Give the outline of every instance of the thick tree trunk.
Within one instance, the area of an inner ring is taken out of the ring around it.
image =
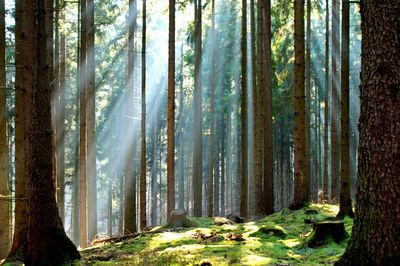
[[[168,124],[167,133],[168,137],[167,142],[167,217],[169,217],[172,212],[175,208],[175,184],[174,180],[175,166],[175,102],[175,0],[169,0],[169,46],[168,69]]]
[[[304,203],[308,199],[305,192],[307,188],[305,153],[305,100],[304,87],[305,75],[304,71],[305,66],[304,37],[304,0],[295,0],[294,4],[295,8],[295,67],[294,65],[295,73],[295,129],[294,172],[295,177],[294,192],[294,198],[291,206],[294,210],[303,207]]]
[[[341,94],[342,98],[341,103],[341,176],[340,199],[340,209],[337,217],[343,217],[347,215],[352,218],[354,216],[351,199],[350,190],[350,156],[349,151],[350,147],[349,140],[349,135],[350,131],[349,124],[349,52],[349,36],[350,38],[349,29],[349,3],[344,2],[342,8],[342,51],[341,59],[342,63],[341,67]]]
[[[202,217],[202,80],[201,82],[202,76],[202,0],[195,0],[195,34],[194,32],[195,39],[195,58],[194,62],[195,68],[195,76],[194,107],[194,118],[193,161],[193,216]]]
[[[16,71],[15,82],[15,167],[15,198],[26,198],[26,184],[25,161],[25,131],[24,127],[25,121],[25,103],[26,73],[22,71]],[[24,0],[18,0],[15,7],[16,11],[16,29],[15,33],[16,45],[15,49],[20,52],[15,54],[16,65],[21,66],[19,69],[28,68],[32,65],[29,55],[32,52],[25,49],[26,36],[30,36],[29,30],[23,26],[25,13],[28,8],[24,5],[31,5]],[[21,254],[26,240],[28,223],[27,210],[27,200],[20,200],[15,203],[14,237],[11,249],[8,257],[12,257]]]
[[[8,146],[8,131],[7,126],[8,122],[7,105],[6,70],[6,61],[5,48],[6,44],[5,39],[5,5],[4,0],[0,0],[0,195],[9,195],[9,170],[8,165],[9,161]],[[9,201],[0,201],[0,260],[7,257],[9,251],[10,235],[9,233],[10,229],[10,205]]]
[[[400,26],[399,16],[400,12],[400,2],[387,0],[381,1],[361,1],[362,32],[363,36],[362,45],[361,82],[360,90],[361,108],[359,124],[360,134],[357,193],[355,218],[350,242],[342,258],[338,261],[336,265],[398,265],[400,258],[400,195],[399,186],[400,188],[400,129],[399,125],[400,121],[400,62],[399,43],[398,39]]]
[[[29,208],[29,221],[28,240],[24,253],[24,261],[26,265],[56,265],[67,264],[80,257],[76,248],[66,235],[57,208],[53,184],[51,133],[51,88],[53,83],[50,65],[53,61],[51,49],[52,45],[52,1],[33,0],[24,2],[22,8],[24,15],[19,22],[23,28],[30,32],[22,41],[21,51],[26,50],[24,62],[31,63],[27,68],[20,68],[26,78],[24,84],[26,92],[25,104],[26,104],[25,118],[26,146],[25,144],[26,156],[27,194]]]

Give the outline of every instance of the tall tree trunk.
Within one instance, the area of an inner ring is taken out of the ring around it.
[[[303,207],[305,201],[307,200],[305,191],[307,187],[306,180],[305,143],[305,89],[304,84],[305,78],[304,74],[305,66],[304,35],[304,0],[295,0],[294,4],[295,16],[295,67],[294,65],[295,73],[295,148],[294,169],[295,173],[294,198],[291,206],[294,210]]]
[[[21,199],[15,202],[15,219],[14,236],[11,250],[8,257],[18,256],[22,253],[26,239],[28,222],[27,210],[26,191],[25,155],[25,131],[24,127],[25,123],[25,91],[26,85],[25,81],[26,77],[26,73],[22,71],[16,71],[15,78],[15,161],[15,197]],[[26,36],[29,36],[29,32],[27,28],[23,27],[26,9],[25,4],[29,5],[26,1],[18,0],[15,6],[16,14],[15,18],[16,24],[15,35],[16,43],[15,47],[16,51],[20,51],[15,55],[15,65],[28,67],[32,65],[26,59],[31,52],[24,49],[26,38]],[[17,69],[23,69],[21,67]]]
[[[134,121],[128,121],[128,130],[132,135],[132,143],[129,147],[128,156],[125,166],[124,172],[125,178],[124,205],[124,234],[130,234],[136,232],[136,181],[134,173],[135,141],[136,132],[134,132]],[[125,112],[128,117],[134,117],[134,106],[135,84],[135,37],[137,13],[137,0],[129,0],[128,31],[129,29],[128,44],[128,73],[125,91],[126,97],[126,108]]]
[[[175,164],[175,106],[175,0],[169,0],[169,47],[168,70],[168,124],[167,133],[168,137],[167,142],[167,206],[167,217],[169,217],[171,213],[175,208],[175,186],[174,182]]]
[[[398,40],[400,24],[399,18],[400,10],[400,1],[382,0],[384,1],[361,1],[362,38],[361,84],[360,89],[361,108],[359,124],[360,134],[360,141],[358,163],[358,174],[356,208],[354,224],[350,241],[344,255],[336,265],[398,265],[400,258],[400,195],[399,189],[400,185],[400,129],[399,125],[400,121],[400,57]]]
[[[87,191],[88,195],[87,199],[88,217],[88,236],[89,240],[93,240],[97,234],[97,197],[96,164],[96,156],[95,115],[95,37],[94,14],[94,0],[87,0],[87,75],[87,129]]]
[[[350,8],[348,2],[343,2],[342,11],[342,38],[341,63],[341,94],[342,98],[341,103],[341,176],[340,199],[340,208],[338,216],[343,218],[347,215],[352,218],[354,216],[351,199],[350,190],[350,159],[349,148],[350,150],[349,135],[350,131],[349,124],[349,59],[350,32],[349,23],[350,22],[349,15]]]
[[[202,216],[202,80],[201,82],[202,76],[202,0],[196,0],[195,3],[195,50],[194,54],[195,76],[194,107],[194,118],[193,161],[193,216],[199,217]]]
[[[332,101],[331,106],[331,199],[337,199],[339,195],[339,185],[340,163],[340,145],[339,138],[340,134],[339,123],[339,118],[338,118],[340,110],[339,105],[339,89],[340,85],[339,78],[339,68],[340,42],[339,37],[340,15],[340,2],[336,0],[332,0],[332,70],[332,92],[331,97]]]
[[[211,62],[210,85],[210,133],[209,146],[208,169],[208,208],[207,213],[208,217],[213,217],[213,210],[214,206],[213,201],[213,192],[214,170],[214,148],[215,144],[214,140],[215,128],[215,115],[214,117],[215,109],[215,89],[216,79],[215,75],[216,69],[216,63],[215,59],[216,55],[216,45],[215,12],[215,0],[212,0],[212,15],[211,38]]]
[[[27,193],[29,212],[28,239],[24,253],[24,261],[26,265],[54,265],[69,264],[75,259],[80,258],[79,252],[66,235],[57,208],[53,184],[51,133],[51,90],[53,82],[51,65],[53,61],[52,54],[52,22],[52,1],[33,0],[25,1],[21,8],[24,15],[19,22],[22,28],[26,30],[28,34],[21,40],[22,44],[17,53],[26,51],[23,62],[28,66],[20,69],[25,77],[24,88],[26,92],[25,103],[26,107],[25,111],[26,153]]]
[[[271,26],[271,0],[266,0],[264,9],[265,21],[265,69],[265,89],[264,93],[265,103],[263,109],[264,109],[263,113],[265,114],[264,121],[265,132],[264,137],[264,172],[263,177],[264,203],[264,213],[268,215],[273,213],[274,202],[273,197],[273,138],[272,115],[272,62],[271,41],[272,37]]]
[[[141,160],[140,183],[140,229],[143,230],[146,226],[147,223],[146,218],[146,33],[146,0],[143,1],[142,28],[142,86],[141,90],[142,95],[141,112]]]
[[[81,13],[80,52],[80,76],[79,80],[80,82],[79,86],[80,90],[80,139],[79,144],[80,174],[80,187],[79,185],[80,193],[80,247],[84,248],[87,247],[88,238],[87,229],[87,173],[86,169],[87,163],[87,148],[86,127],[87,118],[86,116],[87,88],[86,84],[87,76],[86,52],[87,48],[87,15],[86,0],[80,0],[81,8]]]
[[[324,153],[323,151],[324,156],[323,161],[324,159],[323,166],[323,197],[325,201],[328,197],[328,184],[329,180],[328,175],[328,159],[329,143],[328,139],[329,121],[329,51],[330,47],[329,42],[329,0],[326,0],[326,5],[325,9],[326,14],[325,21],[325,65],[324,78],[325,82],[324,87]]]
[[[306,91],[305,100],[305,153],[304,157],[305,163],[305,189],[306,197],[311,194],[312,186],[312,181],[310,168],[311,164],[311,156],[310,152],[311,142],[311,129],[310,125],[311,121],[310,117],[311,117],[310,105],[311,97],[311,0],[306,0],[306,17],[307,21],[306,30],[306,36],[305,71],[305,89]]]
[[[247,136],[248,130],[247,119],[248,114],[247,87],[247,0],[242,0],[242,16],[241,49],[242,55],[241,62],[241,136],[242,134],[241,142],[241,167],[240,190],[240,216],[244,217],[248,217],[248,151],[248,141]]]
[[[152,226],[156,226],[157,224],[157,212],[158,204],[157,200],[158,190],[157,169],[157,154],[158,146],[157,142],[158,136],[157,137],[158,131],[157,127],[158,123],[158,122],[157,118],[152,129],[152,139],[151,152],[152,156],[151,181],[152,187],[151,192],[152,190],[151,205],[151,218]]]
[[[178,209],[185,210],[185,184],[184,179],[185,175],[184,170],[184,135],[185,119],[183,119],[184,115],[183,111],[184,109],[184,100],[183,77],[183,69],[184,61],[183,44],[182,42],[180,56],[181,54],[180,73],[180,87],[179,112],[181,125],[179,125],[179,170],[179,174],[178,193],[179,191],[178,198]]]
[[[0,0],[0,195],[9,195],[9,170],[8,165],[9,161],[8,146],[8,131],[7,126],[8,122],[7,107],[6,61],[5,48],[6,44],[5,39],[5,5],[4,0]],[[10,227],[10,215],[9,211],[10,205],[9,201],[0,201],[0,258],[0,260],[7,257],[9,251],[10,233],[9,235]]]

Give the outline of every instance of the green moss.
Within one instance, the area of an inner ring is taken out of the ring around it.
[[[313,204],[306,209],[318,210],[318,214],[305,214],[305,209],[294,211],[286,209],[257,221],[240,224],[217,226],[211,218],[192,218],[197,223],[197,228],[190,228],[176,232],[168,232],[157,234],[148,234],[120,243],[113,243],[82,251],[82,264],[101,265],[200,265],[204,262],[204,265],[264,265],[272,264],[319,265],[333,264],[344,252],[348,239],[338,244],[331,241],[322,247],[310,248],[303,244],[312,232],[312,224],[304,224],[304,219],[311,218],[318,220],[325,220],[335,216],[338,211],[338,205],[319,205]],[[244,241],[230,241],[226,236],[230,233],[242,234]],[[93,255],[103,255],[111,252],[112,256],[108,261],[93,259]],[[344,222],[347,233],[351,233],[352,219],[345,218]],[[194,236],[200,233],[208,236],[212,234],[215,240],[208,241]],[[273,235],[263,233],[262,230],[273,229]],[[276,231],[282,233],[281,237],[274,235]]]

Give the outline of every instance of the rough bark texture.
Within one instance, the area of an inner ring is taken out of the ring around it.
[[[306,185],[305,156],[305,89],[304,84],[305,78],[304,74],[305,67],[304,36],[304,0],[295,0],[295,67],[294,65],[295,73],[295,131],[294,174],[295,181],[294,188],[294,196],[291,208],[296,209],[301,208],[307,199],[305,196]]]
[[[86,168],[87,162],[87,150],[86,127],[86,81],[87,77],[86,66],[86,39],[87,41],[86,33],[87,29],[86,20],[87,20],[86,13],[86,0],[80,0],[81,9],[81,21],[80,44],[80,76],[79,80],[80,82],[79,86],[80,90],[80,104],[79,102],[80,110],[80,129],[79,164],[80,183],[79,187],[80,193],[79,192],[80,202],[80,247],[85,248],[87,245],[88,236],[87,233],[87,174]]]
[[[342,41],[341,60],[342,64],[341,73],[341,94],[342,98],[341,103],[341,176],[340,199],[340,209],[337,217],[343,217],[347,215],[352,218],[354,217],[352,206],[350,191],[350,150],[349,135],[350,131],[349,124],[349,52],[349,3],[343,3],[342,10]]]
[[[202,217],[202,81],[201,83],[202,74],[202,5],[201,0],[196,0],[195,3],[195,57],[194,63],[195,67],[195,79],[194,102],[194,128],[193,151],[193,216]]]
[[[325,13],[326,11],[325,22],[325,66],[324,77],[325,81],[324,88],[324,135],[323,170],[323,198],[324,200],[328,198],[328,185],[329,181],[328,176],[328,153],[329,143],[328,139],[329,121],[329,80],[329,46],[330,48],[329,41],[329,0],[326,0]]]
[[[175,96],[175,0],[169,0],[169,46],[168,69],[168,121],[167,136],[168,134],[167,143],[167,215],[168,217],[175,208],[175,186],[174,182],[175,164]]]
[[[125,166],[124,172],[125,178],[124,182],[125,186],[124,191],[124,234],[131,234],[136,232],[136,182],[134,174],[134,162],[135,146],[134,148],[135,140],[134,123],[130,119],[128,122],[128,131],[131,132],[133,140],[131,145],[129,148],[128,157]],[[134,78],[135,68],[135,37],[137,13],[137,0],[129,0],[129,6],[128,25],[129,29],[128,52],[128,71],[125,91],[126,97],[125,108],[125,112],[128,117],[133,117],[134,113],[135,77]]]
[[[52,0],[30,0],[23,3],[24,16],[19,22],[24,29],[31,33],[23,41],[22,50],[27,49],[25,60],[31,63],[28,67],[19,70],[25,72],[26,97],[25,122],[26,141],[25,145],[26,155],[27,193],[29,212],[28,239],[24,251],[24,261],[26,265],[62,265],[80,257],[76,248],[66,235],[58,212],[53,184],[51,117],[51,94],[53,81],[52,76],[52,21]]]
[[[241,66],[242,74],[241,81],[241,136],[241,167],[240,190],[240,216],[244,217],[248,217],[248,151],[248,146],[247,132],[248,128],[247,121],[248,110],[247,105],[248,105],[247,96],[247,57],[247,0],[242,0],[242,18],[241,53],[242,51]]]
[[[5,5],[4,0],[0,0],[0,195],[9,195],[9,186],[8,182],[9,176],[9,168],[8,164],[9,159],[8,150],[8,131],[7,126],[8,122],[7,115],[7,99],[6,76],[5,35]],[[0,201],[0,260],[4,258],[8,255],[10,238],[9,229],[10,231],[10,206],[9,201]]]
[[[332,0],[332,69],[332,73],[331,116],[331,199],[337,199],[339,195],[339,186],[340,164],[340,125],[339,121],[340,109],[339,94],[340,90],[339,73],[340,39],[339,35],[340,17],[340,2],[337,0]]]
[[[140,183],[140,229],[143,230],[146,226],[147,223],[146,218],[146,33],[146,0],[143,1],[142,28],[142,84],[141,91],[142,95],[141,110],[141,160]]]
[[[96,141],[95,130],[96,126],[95,109],[95,38],[94,11],[94,0],[87,0],[87,75],[87,128],[87,184],[87,199],[88,233],[88,239],[91,241],[97,236],[97,197],[96,164]]]
[[[25,71],[16,71],[15,84],[15,169],[15,197],[17,198],[26,199],[26,184],[25,161],[25,131],[24,127],[25,121],[25,95],[27,78]],[[26,1],[18,0],[16,3],[16,29],[15,33],[16,43],[16,50],[19,51],[15,56],[16,64],[21,69],[27,68],[33,64],[32,59],[28,55],[30,52],[25,49],[23,49],[28,35],[30,36],[29,32],[30,28],[23,27],[22,25],[26,10],[29,9],[24,5],[30,5]],[[18,200],[15,204],[15,223],[13,243],[8,257],[12,257],[16,255],[20,256],[26,239],[27,229],[27,200]]]
[[[360,95],[361,101],[361,114],[359,122],[360,136],[360,144],[359,148],[357,194],[355,219],[350,242],[342,258],[338,261],[336,265],[397,265],[400,260],[400,201],[400,167],[400,125],[400,46],[398,38],[400,34],[400,2],[387,0],[381,1],[361,1],[362,35],[363,33],[362,48],[361,77]]]
[[[311,141],[311,136],[310,125],[311,121],[310,117],[311,109],[310,111],[311,91],[311,0],[306,0],[306,42],[305,65],[305,123],[304,128],[305,126],[305,154],[304,158],[305,164],[305,190],[304,192],[309,195],[312,188],[312,182],[310,169],[311,163],[310,145]]]

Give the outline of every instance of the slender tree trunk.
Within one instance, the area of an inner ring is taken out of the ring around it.
[[[273,213],[274,202],[273,195],[273,137],[272,114],[272,62],[271,41],[272,37],[271,26],[271,0],[266,0],[264,9],[265,21],[265,69],[265,103],[263,109],[264,109],[263,113],[265,113],[264,122],[265,131],[264,138],[264,172],[263,176],[264,204],[264,213],[268,215]]]
[[[134,147],[136,135],[134,131],[135,126],[133,121],[128,121],[129,125],[129,132],[131,132],[133,141],[129,148],[127,161],[126,162],[124,172],[125,177],[124,206],[124,234],[130,234],[136,231],[136,181],[134,173],[134,167],[135,163],[134,159],[135,155],[135,147]],[[134,117],[134,106],[135,84],[135,35],[136,29],[137,7],[137,0],[130,0],[129,3],[128,27],[129,32],[128,49],[128,73],[125,91],[126,97],[126,108],[125,112],[128,117]]]
[[[168,124],[167,133],[168,137],[167,142],[167,206],[167,216],[168,218],[175,207],[175,185],[174,181],[175,165],[175,109],[175,0],[169,0],[169,48],[168,71]]]
[[[157,166],[157,146],[158,148],[157,141],[158,137],[157,135],[158,131],[157,127],[158,123],[158,121],[156,118],[152,131],[152,143],[151,147],[152,159],[151,181],[152,185],[151,210],[151,218],[152,226],[156,226],[157,224],[157,210],[158,206],[157,197],[158,193]]]
[[[8,134],[7,123],[8,125],[7,102],[6,65],[5,45],[6,47],[5,36],[5,5],[4,0],[0,0],[0,195],[9,195],[9,170],[8,165],[9,161],[8,146]],[[10,234],[9,235],[10,227],[10,205],[9,201],[0,201],[0,259],[6,258],[9,252]]]
[[[26,241],[28,221],[27,211],[26,190],[25,156],[25,131],[24,127],[25,121],[25,91],[26,85],[25,81],[26,77],[26,73],[22,71],[16,71],[15,82],[15,165],[15,197],[24,200],[17,200],[15,203],[15,219],[14,236],[12,246],[8,257],[20,256],[23,250]],[[16,24],[15,34],[16,44],[15,48],[18,52],[15,56],[15,62],[17,66],[21,66],[17,69],[29,68],[31,62],[26,60],[31,51],[24,49],[26,38],[29,34],[28,29],[23,26],[26,9],[24,5],[29,4],[22,0],[17,0],[15,8],[16,10],[16,14],[15,18]]]
[[[81,41],[80,50],[80,85],[79,83],[80,91],[80,150],[79,154],[80,162],[80,228],[80,247],[84,248],[87,247],[88,238],[87,231],[87,173],[86,169],[87,163],[87,143],[86,128],[87,124],[86,111],[87,94],[86,90],[87,70],[86,58],[87,42],[87,23],[86,0],[80,0],[81,8],[81,22],[80,43]]]
[[[107,233],[110,237],[112,234],[112,187],[112,180],[110,176],[108,179],[108,193],[107,198],[108,196],[107,209],[108,220],[107,227]]]
[[[311,113],[310,109],[311,93],[311,0],[306,0],[306,17],[307,21],[306,30],[306,42],[305,65],[305,89],[306,91],[305,100],[305,153],[304,157],[305,163],[305,188],[304,192],[306,193],[305,197],[307,197],[311,194],[313,181],[312,180],[310,168],[311,168],[311,156],[310,152],[311,142]]]
[[[305,201],[307,200],[305,190],[307,189],[306,178],[305,145],[305,109],[304,78],[305,80],[304,71],[305,66],[304,35],[304,0],[295,0],[294,4],[295,10],[295,67],[294,65],[295,72],[295,148],[294,169],[295,173],[294,198],[291,206],[294,210],[303,207]]]
[[[349,15],[350,8],[348,2],[343,2],[342,11],[342,30],[341,71],[341,94],[342,98],[341,103],[341,176],[340,199],[340,208],[338,216],[343,218],[347,215],[352,218],[354,217],[352,206],[350,191],[350,156],[349,152],[350,150],[349,135],[350,131],[349,124],[349,59],[350,32],[349,23],[350,22]]]
[[[34,1],[26,1],[22,7],[24,15],[19,22],[22,28],[29,33],[22,41],[21,50],[16,50],[17,54],[26,50],[24,61],[28,67],[20,69],[25,77],[24,87],[26,91],[25,106],[25,124],[26,142],[25,148],[26,154],[27,194],[29,209],[28,241],[24,253],[24,261],[26,265],[54,265],[69,264],[75,259],[80,258],[79,252],[66,235],[57,208],[53,184],[51,134],[47,134],[51,131],[51,90],[53,82],[52,77],[52,70],[49,66],[53,63],[52,52],[52,22],[52,0],[45,1],[38,0]]]
[[[241,63],[241,125],[241,167],[240,190],[240,216],[244,217],[248,217],[248,151],[248,143],[247,134],[248,129],[247,120],[248,113],[247,90],[247,0],[242,0],[242,21],[241,50],[242,54]]]
[[[194,62],[195,68],[195,76],[194,107],[194,118],[193,161],[193,216],[199,217],[202,216],[202,80],[201,82],[202,76],[202,0],[195,0],[195,51],[195,58]]]
[[[184,129],[185,125],[184,112],[184,100],[183,77],[184,55],[183,48],[183,44],[182,42],[180,54],[181,56],[180,61],[180,82],[179,80],[180,85],[179,108],[179,114],[181,118],[180,121],[181,125],[179,125],[179,172],[178,170],[179,175],[178,192],[179,192],[178,197],[178,209],[185,210],[185,182],[184,176],[185,178],[184,167]]]
[[[360,134],[360,144],[359,148],[357,193],[355,219],[351,237],[347,249],[337,265],[398,265],[400,258],[400,214],[400,167],[400,129],[399,125],[400,121],[400,58],[398,36],[400,25],[399,17],[400,11],[400,1],[382,0],[384,1],[363,1],[361,6],[362,30],[363,39],[362,44],[361,77],[360,95],[361,107],[359,124]]]
[[[329,123],[329,68],[329,52],[330,48],[329,41],[329,0],[326,0],[326,4],[325,31],[325,68],[324,77],[325,81],[324,88],[324,150],[323,155],[324,153],[323,174],[323,196],[324,200],[328,199],[328,184],[329,180],[328,173],[328,159],[329,143],[328,139]]]
[[[339,100],[339,89],[340,85],[339,78],[339,68],[340,42],[339,37],[340,15],[340,2],[336,0],[332,0],[332,70],[332,93],[331,97],[332,101],[331,106],[331,199],[337,199],[339,195],[339,186],[340,164],[340,144],[339,139],[340,133],[339,124],[339,120],[338,116],[340,115]]]
[[[141,118],[141,160],[140,183],[140,229],[142,230],[146,227],[147,223],[146,218],[146,33],[146,0],[143,1],[142,34],[142,89]]]

